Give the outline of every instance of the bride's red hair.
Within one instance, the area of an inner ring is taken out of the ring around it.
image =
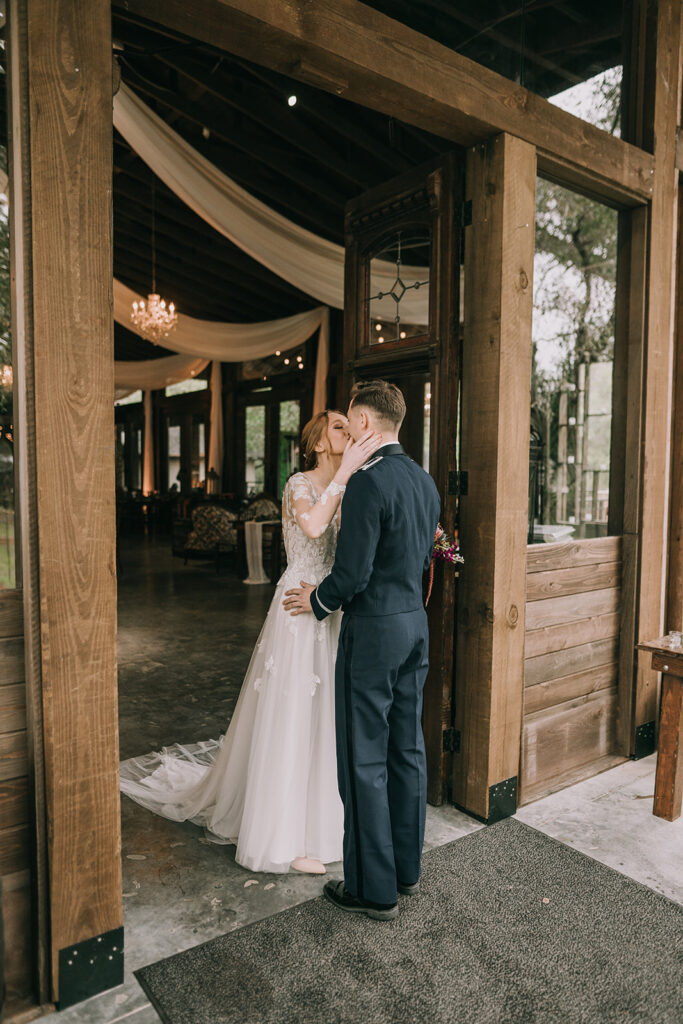
[[[306,469],[315,469],[318,463],[318,454],[315,450],[317,444],[325,439],[329,422],[329,415],[343,415],[337,410],[324,410],[311,418],[303,428],[301,440]]]

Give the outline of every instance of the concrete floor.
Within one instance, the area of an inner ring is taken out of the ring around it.
[[[122,759],[170,743],[219,736],[230,716],[274,588],[240,586],[229,573],[217,577],[212,566],[171,558],[168,544],[138,541],[124,543],[119,588],[120,743]],[[212,845],[195,826],[160,819],[124,797],[122,801],[125,984],[46,1019],[57,1024],[151,1024],[159,1020],[131,973],[137,968],[319,895],[321,879],[302,875],[254,875],[234,863],[234,847]],[[517,818],[683,904],[683,818],[672,824],[652,817],[655,757],[627,763],[519,810]],[[444,844],[485,826],[452,807],[428,808],[426,848]],[[342,877],[340,864],[327,877]]]

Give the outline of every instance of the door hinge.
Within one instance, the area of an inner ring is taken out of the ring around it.
[[[453,728],[450,728],[443,731],[443,752],[460,752],[460,731]]]
[[[472,200],[464,200],[457,209],[456,220],[459,227],[466,227],[472,225]]]
[[[449,495],[464,496],[468,494],[468,471],[449,471],[449,482],[448,491]]]

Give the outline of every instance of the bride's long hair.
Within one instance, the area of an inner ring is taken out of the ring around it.
[[[329,420],[329,416],[334,414],[343,415],[337,410],[325,410],[316,414],[307,422],[302,431],[301,441],[306,469],[315,469],[318,464],[318,453],[314,450],[317,444],[326,439]]]

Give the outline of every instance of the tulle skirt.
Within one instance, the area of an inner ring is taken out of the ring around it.
[[[120,763],[121,791],[151,811],[176,821],[188,820],[204,827],[213,841],[237,843],[236,862],[254,871],[287,872],[293,859],[306,856],[328,863],[342,860],[343,808],[338,792],[334,719],[334,667],[342,612],[336,612],[319,623],[311,613],[291,617],[282,606],[284,591],[299,584],[301,573],[289,568],[280,580],[250,662],[230,725],[221,739],[170,746]]]

